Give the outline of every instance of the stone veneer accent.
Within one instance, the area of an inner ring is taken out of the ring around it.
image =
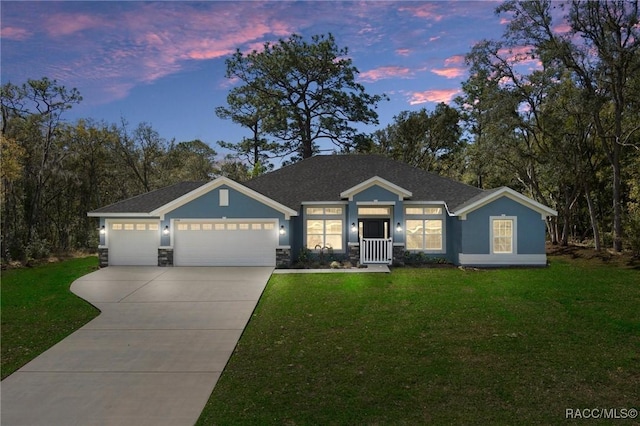
[[[173,249],[171,248],[158,248],[158,266],[165,267],[169,266],[173,266]]]
[[[348,247],[348,254],[347,252],[349,262],[353,265],[358,265],[360,262],[360,249],[359,244],[349,244]]]
[[[108,248],[99,247],[98,250],[99,267],[101,268],[109,266],[108,265]]]
[[[404,260],[405,246],[403,245],[394,245],[393,248],[393,254],[392,252],[393,260],[393,265],[403,266],[404,264]]]
[[[289,248],[276,248],[276,267],[284,266],[287,267],[291,265],[291,249]]]

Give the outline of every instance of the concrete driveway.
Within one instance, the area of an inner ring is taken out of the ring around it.
[[[229,267],[225,268],[193,267],[160,268],[156,267],[108,267],[82,277],[72,284],[71,290],[101,310],[98,317],[1,382],[1,421],[3,425],[191,425],[197,420],[255,307],[273,270],[265,267]]]

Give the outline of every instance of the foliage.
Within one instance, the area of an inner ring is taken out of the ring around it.
[[[431,265],[436,265],[449,264],[449,261],[445,257],[430,256],[423,252],[419,252],[405,251],[403,258],[404,264],[408,266]]]
[[[372,133],[370,146],[358,147],[362,151],[380,153],[424,170],[437,172],[444,175],[456,173],[459,164],[458,157],[463,148],[463,142],[461,138],[460,116],[457,110],[443,103],[439,103],[433,112],[422,109],[418,111],[403,111],[394,118],[394,122],[382,130]]]
[[[564,418],[566,407],[624,407],[636,404],[638,372],[637,346],[640,333],[640,279],[636,270],[552,258],[550,268],[465,271],[454,268],[400,268],[389,274],[306,274],[273,276],[197,424],[553,424]]]
[[[87,257],[34,267],[2,271],[1,296],[2,320],[2,371],[1,375],[3,379],[86,323],[99,313],[96,309],[70,292],[69,287],[74,280],[96,269],[97,265],[97,257]]]
[[[31,80],[19,87],[9,83],[1,87],[2,136],[2,185],[1,192],[2,259],[27,261],[47,256],[54,252],[97,247],[96,219],[87,217],[86,212],[150,190],[182,181],[204,181],[221,174],[241,180],[249,176],[244,165],[216,164],[216,152],[202,141],[168,142],[147,123],[141,123],[131,132],[124,118],[119,126],[98,122],[88,119],[71,124],[63,121],[63,113],[82,99],[76,89],[67,90],[53,79]]]
[[[338,47],[333,36],[316,35],[308,42],[298,35],[294,34],[286,39],[281,39],[276,43],[265,43],[262,51],[255,50],[246,55],[239,50],[227,61],[227,78],[240,80],[242,85],[232,90],[228,99],[230,107],[217,110],[223,115],[254,129],[253,147],[262,143],[259,135],[268,134],[274,137],[281,146],[276,151],[283,154],[296,154],[302,159],[310,157],[318,151],[317,140],[328,139],[344,151],[353,150],[353,140],[357,132],[354,123],[368,124],[377,123],[377,114],[374,109],[383,96],[367,94],[363,86],[356,82],[357,71],[348,55],[348,49]]]

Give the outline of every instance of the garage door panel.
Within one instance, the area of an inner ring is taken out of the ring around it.
[[[109,224],[108,246],[109,248],[109,265],[118,266],[150,266],[157,265],[158,248],[160,240],[158,227],[158,223],[145,223],[119,222]]]
[[[174,265],[179,266],[275,266],[275,248],[277,244],[277,231],[273,222],[254,223],[229,221],[224,223],[182,223],[177,226],[174,237]]]

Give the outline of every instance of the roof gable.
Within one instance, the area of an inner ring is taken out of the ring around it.
[[[454,215],[461,217],[464,220],[469,213],[502,197],[506,197],[539,213],[543,220],[548,216],[557,216],[557,211],[554,210],[546,206],[507,187],[500,187],[473,198],[461,205],[454,211]]]
[[[270,207],[284,214],[287,220],[292,216],[297,216],[297,211],[289,208],[249,188],[226,177],[219,177],[214,180],[206,184],[201,186],[190,192],[152,211],[151,214],[159,216],[163,218],[165,214],[180,207],[197,198],[221,186],[226,186],[233,189]]]
[[[340,197],[352,200],[354,195],[374,186],[378,186],[397,195],[400,201],[404,199],[412,196],[412,192],[390,182],[378,176],[374,176],[340,193]]]

